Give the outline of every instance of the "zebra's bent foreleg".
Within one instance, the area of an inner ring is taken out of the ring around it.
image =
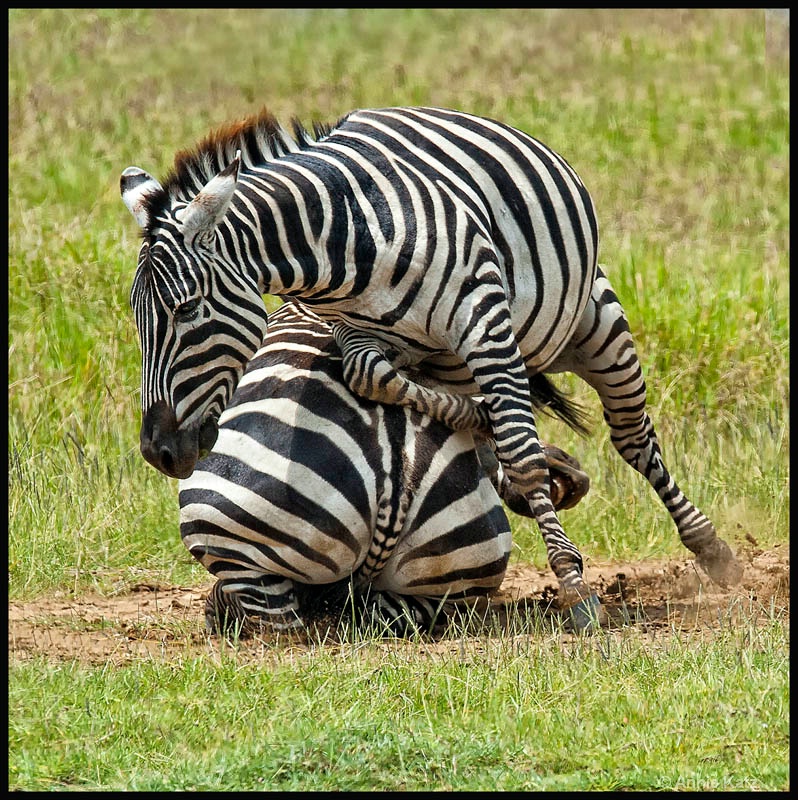
[[[409,407],[442,423],[454,430],[476,431],[488,434],[491,430],[489,416],[483,405],[469,396],[437,391],[420,385],[408,378],[396,369],[386,355],[382,345],[372,335],[358,331],[344,324],[335,324],[332,332],[341,351],[344,377],[351,390],[359,396],[376,402]]]
[[[683,493],[665,466],[653,425],[646,411],[646,387],[627,321],[619,301],[605,275],[599,270],[587,308],[570,344],[554,364],[551,371],[569,370],[578,375],[596,390],[602,402],[604,418],[610,429],[611,440],[615,448],[629,465],[646,477],[671,515],[683,544],[696,555],[699,564],[713,580],[724,587],[737,583],[742,576],[742,568],[725,542],[719,538],[712,523]]]
[[[264,630],[283,631],[302,629],[304,625],[299,615],[299,610],[293,580],[275,575],[264,575],[257,578],[225,578],[217,580],[206,599],[205,608],[206,630],[213,635],[236,635],[243,639]]]

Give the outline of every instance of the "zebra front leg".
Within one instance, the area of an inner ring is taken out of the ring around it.
[[[265,630],[277,631],[301,630],[304,626],[301,618],[293,581],[285,577],[274,575],[264,575],[256,578],[225,578],[217,580],[206,599],[205,608],[206,629],[211,634],[247,638]]]
[[[602,402],[604,418],[609,427],[613,445],[626,462],[646,477],[671,515],[683,544],[696,555],[697,562],[715,582],[724,587],[736,584],[742,576],[742,568],[727,544],[719,538],[711,521],[684,495],[664,464],[653,425],[646,411],[646,388],[628,324],[619,301],[606,277],[599,270],[587,308],[570,344],[554,364],[551,371],[569,370],[578,375],[596,390]]]
[[[489,433],[491,429],[489,417],[483,405],[469,396],[437,391],[420,385],[412,381],[395,368],[385,353],[384,345],[369,334],[358,331],[342,323],[333,325],[333,334],[341,352],[344,377],[351,390],[361,397],[377,402],[408,407],[441,422],[451,429]]]
[[[509,310],[495,309],[490,326],[480,334],[479,326],[472,324],[467,335],[462,338],[459,354],[471,371],[485,398],[484,402],[490,416],[497,457],[511,486],[525,498],[530,514],[536,521],[546,547],[548,561],[559,582],[561,606],[569,610],[577,630],[591,630],[604,621],[606,615],[596,595],[584,580],[583,560],[579,550],[567,536],[556,514],[551,495],[551,479],[545,452],[537,433],[530,396],[528,375],[510,325]],[[500,361],[492,353],[501,353],[503,357]]]

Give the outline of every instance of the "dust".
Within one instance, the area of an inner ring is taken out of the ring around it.
[[[83,663],[120,665],[144,658],[171,660],[206,654],[216,659],[228,644],[204,633],[204,599],[212,584],[188,587],[141,584],[125,595],[107,597],[92,595],[42,598],[32,602],[9,602],[9,652],[11,659],[26,660],[40,655],[55,661],[76,660]],[[736,549],[744,570],[740,583],[724,590],[702,573],[693,560],[652,560],[624,563],[593,563],[586,566],[586,580],[599,594],[606,609],[610,630],[631,626],[674,633],[682,631],[710,631],[720,625],[765,622],[775,615],[789,621],[789,545],[785,543],[766,550],[753,545]],[[482,620],[495,632],[497,623],[506,626],[531,609],[551,613],[558,586],[550,570],[512,564],[500,589],[492,599]],[[304,651],[313,644],[282,634],[265,643],[260,637],[237,645],[253,658]]]

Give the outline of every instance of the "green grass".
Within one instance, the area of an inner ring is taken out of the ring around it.
[[[602,239],[600,255],[630,320],[649,389],[649,405],[667,463],[682,487],[734,546],[748,532],[764,546],[789,540],[789,60],[768,48],[762,11],[355,10],[13,10],[9,11],[9,597],[24,600],[59,591],[118,591],[142,579],[191,585],[208,579],[178,540],[176,485],[145,465],[138,453],[139,350],[128,298],[138,247],[135,224],[119,199],[118,176],[131,163],[163,176],[178,149],[188,147],[216,126],[267,105],[280,119],[333,120],[355,107],[414,103],[447,106],[496,117],[523,129],[560,151],[583,177],[597,203]],[[231,659],[152,660],[122,668],[11,662],[9,784],[14,788],[583,788],[787,788],[787,671],[783,625],[766,632],[721,636],[704,647],[656,646],[633,638],[605,659],[591,644],[574,653],[545,638],[517,656],[506,640],[482,642],[488,656],[468,652],[465,660],[379,654],[383,663],[321,647],[299,662],[265,668]],[[594,413],[594,433],[586,441],[543,417],[542,435],[575,454],[592,478],[591,493],[561,519],[588,559],[684,556],[676,531],[650,487],[612,452],[593,396],[564,380]],[[539,533],[525,520],[513,518],[516,560],[546,563]]]
[[[765,627],[724,629],[699,647],[686,635],[669,637],[653,647],[649,636],[632,630],[588,640],[562,641],[559,634],[452,641],[451,647],[424,654],[425,644],[400,649],[361,642],[306,651],[267,650],[258,661],[229,648],[216,658],[188,656],[167,663],[153,658],[127,666],[86,669],[69,662],[56,666],[40,661],[11,665],[9,746],[11,754],[10,786],[27,789],[93,789],[142,791],[297,790],[664,790],[784,789],[788,786],[789,711],[787,626],[775,616]],[[418,668],[418,650],[424,655],[424,670]]]

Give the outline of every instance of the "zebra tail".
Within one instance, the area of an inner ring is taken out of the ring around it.
[[[570,427],[582,436],[587,436],[591,429],[591,420],[587,409],[581,404],[573,400],[541,372],[530,377],[529,381],[532,404],[534,408],[562,420]]]

